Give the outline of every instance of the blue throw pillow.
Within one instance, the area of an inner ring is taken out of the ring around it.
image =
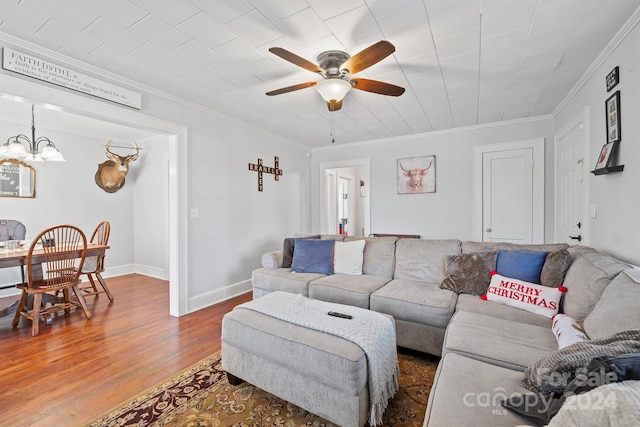
[[[541,280],[540,278],[543,265],[544,265],[548,252],[532,251],[500,250],[497,255],[496,268],[497,273],[503,276],[509,277],[536,284],[540,284]]]
[[[294,272],[307,273],[334,274],[333,261],[335,240],[297,240],[295,243],[292,263],[290,271]]]

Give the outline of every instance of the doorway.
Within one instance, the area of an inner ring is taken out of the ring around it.
[[[585,176],[586,151],[589,141],[588,116],[588,105],[564,126],[560,130],[555,137],[555,241],[567,243],[571,245],[576,244],[588,245],[589,240],[587,210],[587,190],[588,180]]]
[[[0,96],[7,98],[35,104],[55,104],[60,110],[110,123],[148,130],[164,136],[168,139],[168,155],[169,167],[168,178],[169,208],[168,212],[169,224],[168,236],[169,242],[169,288],[170,296],[169,313],[173,316],[181,316],[188,313],[187,249],[186,188],[186,160],[187,144],[186,127],[118,106],[108,104],[89,98],[37,83],[0,74],[0,85],[3,89]]]
[[[354,236],[366,236],[370,233],[369,192],[369,159],[320,163],[320,171],[323,191],[320,198],[322,214],[320,218],[322,234],[338,234],[343,233]]]
[[[516,243],[544,243],[544,138],[474,147],[474,239],[478,241],[496,241]]]

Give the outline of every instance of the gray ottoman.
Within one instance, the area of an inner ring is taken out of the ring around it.
[[[236,309],[224,316],[222,326],[222,367],[226,372],[232,384],[243,380],[340,426],[361,427],[367,423],[370,406],[366,355],[358,345],[339,337],[286,322],[252,310]]]

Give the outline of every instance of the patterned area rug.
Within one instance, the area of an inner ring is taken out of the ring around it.
[[[235,386],[229,384],[221,368],[220,351],[182,372],[151,388],[107,413],[91,423],[89,427],[136,426],[210,427],[218,426],[249,427],[284,426],[333,426],[335,425],[302,409],[246,383]],[[428,397],[435,373],[438,359],[429,355],[398,349],[401,373],[399,381],[400,390],[390,402],[384,414],[383,426],[422,426]]]

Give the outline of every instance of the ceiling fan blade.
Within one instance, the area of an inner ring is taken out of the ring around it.
[[[317,82],[306,82],[304,83],[303,83],[278,89],[271,91],[266,93],[266,95],[271,96],[277,95],[290,92],[315,86]]]
[[[388,83],[372,80],[360,78],[355,78],[350,80],[354,89],[385,95],[390,96],[400,96],[405,92],[405,88],[401,87]]]
[[[328,101],[327,104],[328,108],[330,112],[334,112],[340,110],[342,106],[342,100],[338,101]]]
[[[309,71],[318,73],[322,73],[326,72],[322,68],[315,64],[285,49],[278,47],[271,47],[269,51],[285,60],[294,64]]]
[[[341,65],[340,70],[348,70],[348,73],[354,74],[363,70],[375,64],[390,55],[395,51],[394,45],[387,41],[383,40],[368,47],[351,57]]]

